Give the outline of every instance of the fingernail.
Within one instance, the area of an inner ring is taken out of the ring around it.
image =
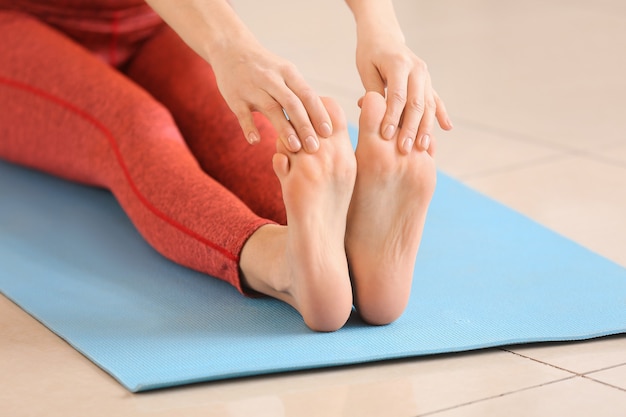
[[[392,125],[390,124],[386,126],[383,131],[383,138],[387,139],[388,140],[392,138],[395,130],[395,127]]]
[[[313,152],[317,151],[319,145],[316,139],[312,136],[309,136],[305,138],[305,142],[307,150],[309,151],[313,151]]]
[[[259,139],[255,132],[250,132],[248,135],[247,139],[250,144],[254,144],[259,142]]]
[[[292,134],[288,136],[287,140],[291,151],[296,152],[301,149],[301,145],[302,146],[300,142],[296,136]]]
[[[325,123],[322,123],[320,127],[320,131],[321,135],[325,137],[329,137],[332,133],[332,129],[330,125],[328,123],[324,122]]]
[[[420,140],[420,145],[424,150],[428,150],[428,149],[430,145],[430,139],[429,135],[423,135],[421,139]]]
[[[451,119],[448,119],[446,120],[449,127],[452,128],[454,127],[451,121],[449,120]]]
[[[408,138],[405,139],[403,143],[403,148],[404,150],[407,154],[411,152],[414,142],[413,138],[408,137]]]

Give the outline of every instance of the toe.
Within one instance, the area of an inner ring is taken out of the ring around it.
[[[374,135],[380,136],[381,125],[386,109],[386,104],[383,96],[376,92],[367,92],[363,98],[359,123],[359,132],[369,136]]]
[[[273,167],[275,173],[281,182],[282,182],[289,172],[290,165],[289,163],[289,159],[286,154],[280,153],[274,154],[272,159]]]

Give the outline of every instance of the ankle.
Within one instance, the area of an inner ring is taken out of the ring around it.
[[[245,287],[267,295],[271,291],[280,289],[271,287],[269,278],[276,276],[276,262],[284,257],[284,242],[286,235],[286,226],[271,224],[267,224],[258,228],[247,240],[242,249],[240,257],[239,266],[242,284]],[[281,239],[281,235],[285,237]]]

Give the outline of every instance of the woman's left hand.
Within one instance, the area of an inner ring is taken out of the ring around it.
[[[432,156],[435,148],[433,132],[436,119],[443,130],[450,130],[452,126],[443,102],[432,87],[431,78],[426,64],[405,45],[403,36],[399,32],[394,34],[388,29],[377,31],[375,27],[358,28],[357,57],[357,68],[366,91],[376,91],[386,97],[387,109],[381,127],[382,136],[389,140],[397,136],[398,148],[402,153],[407,154],[415,143],[418,149],[427,150]]]

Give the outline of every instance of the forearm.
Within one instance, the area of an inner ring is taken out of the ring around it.
[[[366,32],[376,32],[385,31],[386,34],[393,36],[404,43],[404,38],[398,21],[395,12],[392,0],[344,0],[351,10],[355,19],[357,26],[357,33]]]
[[[257,41],[254,36],[240,19],[226,0],[145,0],[161,17],[193,50],[210,63],[220,53],[231,50],[237,44],[253,44]]]

